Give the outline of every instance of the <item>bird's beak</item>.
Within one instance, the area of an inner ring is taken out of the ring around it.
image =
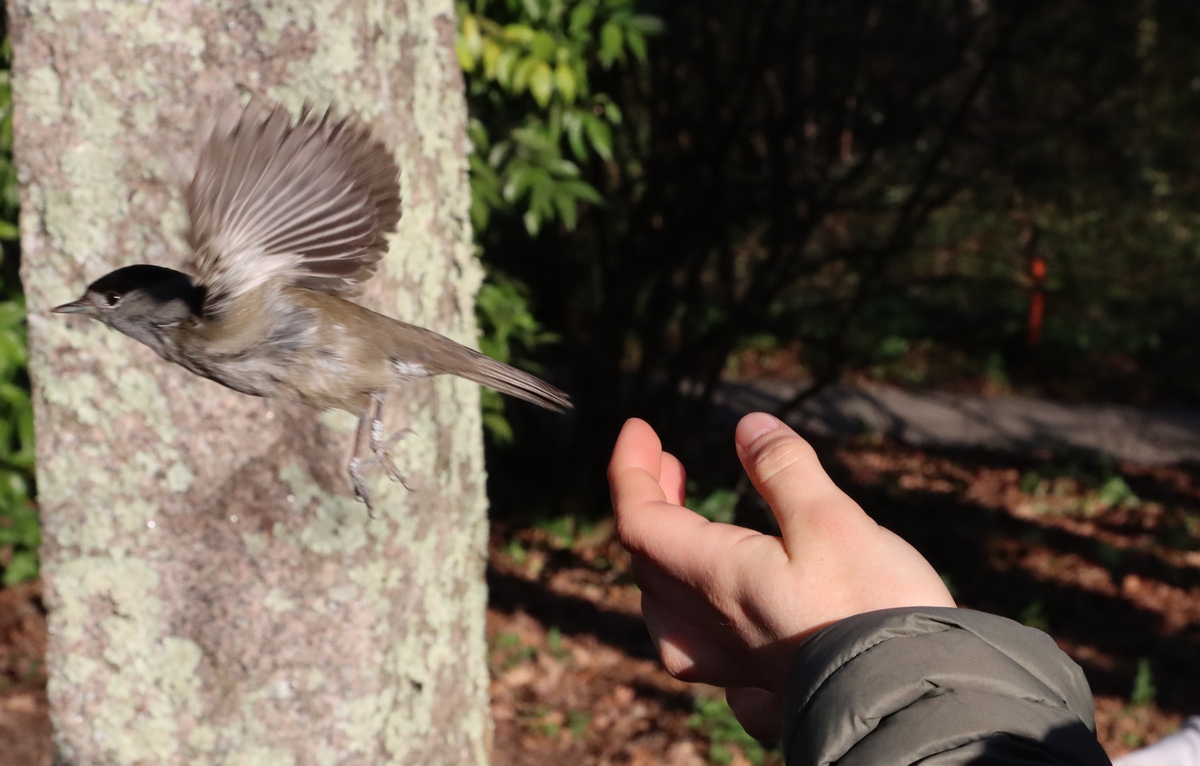
[[[92,306],[81,298],[77,300],[61,305],[51,309],[51,313],[76,314],[88,314],[92,313]]]

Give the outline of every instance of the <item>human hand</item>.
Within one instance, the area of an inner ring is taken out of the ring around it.
[[[667,671],[682,680],[723,686],[738,721],[757,739],[773,739],[780,734],[784,688],[798,646],[813,632],[848,616],[886,608],[909,606],[955,606],[938,573],[908,543],[877,524],[824,473],[811,446],[777,418],[758,412],[743,418],[736,430],[737,451],[749,477],[773,511],[783,536],[769,536],[736,526],[711,522],[683,507],[686,476],[681,462],[663,450],[656,434],[643,420],[629,419],[618,438],[608,471],[619,540],[633,555],[633,574],[642,591],[643,616]]]

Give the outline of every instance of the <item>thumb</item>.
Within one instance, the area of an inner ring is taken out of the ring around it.
[[[797,546],[811,540],[819,543],[831,533],[838,534],[865,523],[872,523],[857,504],[836,486],[822,467],[811,445],[780,420],[765,413],[751,413],[743,418],[737,427],[736,436],[737,451],[749,478],[772,510],[781,530],[785,547],[791,555]]]

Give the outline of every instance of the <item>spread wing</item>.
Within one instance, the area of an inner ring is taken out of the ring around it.
[[[328,112],[319,116],[306,106],[295,124],[283,106],[267,106],[253,99],[244,109],[232,103],[214,111],[199,134],[200,147],[195,176],[183,194],[191,223],[187,238],[194,252],[188,266],[207,290],[205,312],[220,313],[234,298],[274,280],[345,297],[356,294],[387,248],[385,236],[393,231],[400,217],[399,172],[393,155],[365,126],[348,118],[335,121]]]

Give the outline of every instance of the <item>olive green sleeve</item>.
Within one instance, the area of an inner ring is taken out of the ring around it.
[[[1090,690],[1080,668],[1044,633],[992,614],[949,608],[908,608],[871,612],[843,620],[815,634],[803,645],[790,678],[785,710],[783,747],[789,766],[805,766],[836,763],[842,766],[887,766],[893,764],[1004,766],[1019,764],[1110,764],[1094,733],[1094,712]]]

